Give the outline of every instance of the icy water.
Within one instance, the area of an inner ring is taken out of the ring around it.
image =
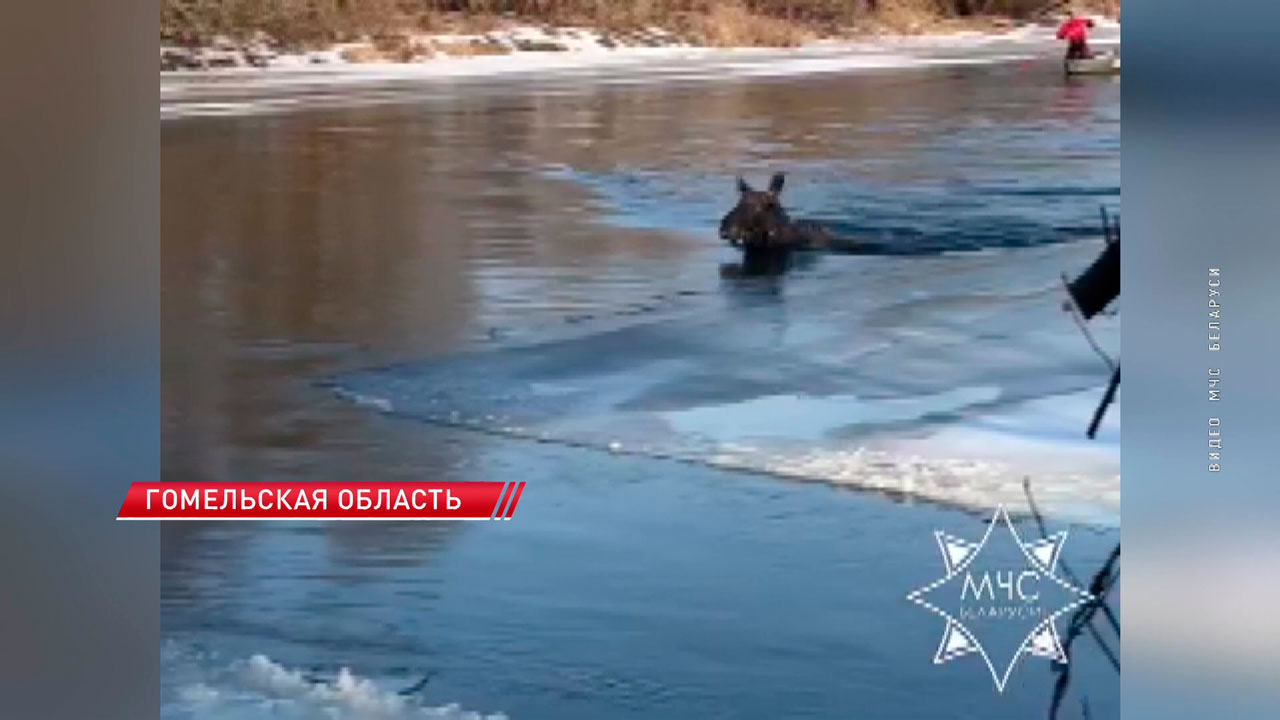
[[[1025,658],[1000,696],[978,658],[933,665],[943,623],[904,597],[942,573],[934,529],[977,540],[996,504],[1025,508],[1024,476],[1057,529],[1070,529],[1063,560],[1086,576],[1119,538],[1119,408],[1113,408],[1097,441],[1082,437],[1108,371],[1062,309],[1061,273],[1077,274],[1099,253],[1098,206],[1120,211],[1120,84],[1112,79],[1063,80],[1050,57],[989,64],[770,77],[768,72],[672,75],[631,82],[440,81],[292,111],[168,120],[162,127],[165,480],[527,480],[517,517],[506,524],[170,524],[163,527],[163,716],[167,718],[398,718],[490,715],[525,718],[1032,718],[1046,713],[1055,680],[1044,659]],[[807,257],[781,277],[741,277],[715,226],[734,200],[734,174],[762,185],[773,170],[787,171],[787,207],[882,247],[877,255]],[[1065,717],[1117,717],[1119,678],[1090,641],[1078,641]],[[1119,317],[1090,323],[1103,348],[1119,354]]]

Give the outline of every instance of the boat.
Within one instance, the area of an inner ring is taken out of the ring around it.
[[[1121,61],[1117,55],[1110,53],[1096,55],[1088,58],[1071,59],[1064,61],[1064,67],[1067,75],[1107,75],[1120,73]]]

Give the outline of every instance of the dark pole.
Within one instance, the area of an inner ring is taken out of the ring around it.
[[[1087,438],[1092,439],[1095,437],[1098,427],[1107,409],[1112,402],[1117,388],[1120,381],[1120,370],[1117,366],[1101,402],[1095,412],[1087,433]]]

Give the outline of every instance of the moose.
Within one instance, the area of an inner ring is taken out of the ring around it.
[[[764,271],[777,271],[787,268],[792,251],[819,250],[850,253],[859,251],[860,244],[850,240],[836,237],[816,222],[805,220],[793,221],[781,205],[779,198],[785,182],[785,175],[781,172],[773,174],[767,189],[762,191],[753,188],[741,177],[736,178],[740,201],[720,221],[719,236],[744,252],[743,268]]]

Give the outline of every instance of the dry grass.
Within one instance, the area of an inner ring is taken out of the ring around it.
[[[931,0],[902,0],[879,8],[874,18],[876,30],[907,34],[923,32],[936,29],[948,20],[947,16],[938,12],[936,3]]]
[[[512,50],[505,45],[477,40],[460,40],[454,41],[414,39],[406,36],[388,36],[376,38],[373,42],[357,44],[343,49],[340,54],[345,61],[356,63],[395,62],[416,62],[439,56],[456,57],[477,57],[509,54]]]
[[[745,3],[738,0],[726,0],[712,5],[708,12],[695,18],[693,34],[704,45],[712,47],[795,47],[814,37],[802,24],[755,13]]]
[[[956,0],[162,0],[161,34],[164,41],[179,44],[205,44],[220,34],[240,39],[261,31],[285,47],[315,46],[340,41],[355,41],[365,37],[428,31],[478,35],[518,22],[551,25],[574,25],[600,28],[620,38],[650,25],[667,28],[687,37],[720,46],[792,46],[814,36],[870,31],[919,32],[957,27],[981,27],[992,18],[1025,19],[1071,6],[1114,16],[1119,13],[1119,0]]]
[[[340,54],[345,61],[356,63],[389,62],[398,62],[403,63],[419,61],[430,57],[434,54],[429,47],[422,43],[407,40],[400,42],[376,41],[371,44],[354,45],[343,49]]]
[[[509,47],[495,43],[488,43],[477,41],[431,41],[431,48],[438,53],[452,57],[472,57],[502,55],[508,54],[512,51]]]
[[[370,46],[358,46],[343,49],[340,54],[343,59],[349,62],[356,63],[363,63],[380,62],[385,60],[384,56],[374,48]]]

